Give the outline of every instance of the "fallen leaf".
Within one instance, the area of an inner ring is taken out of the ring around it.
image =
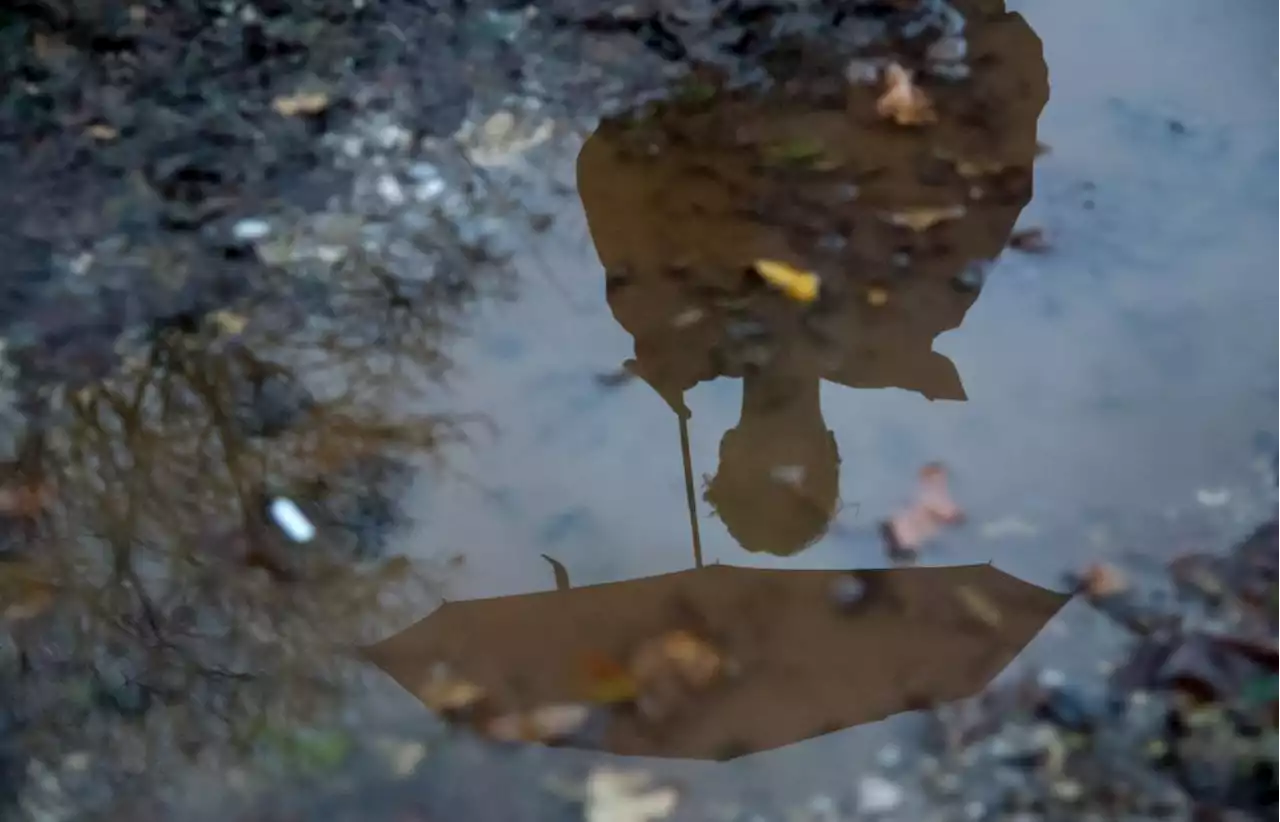
[[[952,524],[963,520],[964,514],[952,498],[950,494],[947,471],[944,466],[938,463],[932,463],[921,469],[919,480],[920,485],[918,500],[920,505],[942,522]]]
[[[641,645],[633,657],[631,667],[632,676],[638,683],[643,683],[674,674],[687,684],[695,688],[704,688],[713,683],[721,672],[723,661],[719,653],[710,645],[688,631],[676,630],[662,635]]]
[[[659,721],[672,715],[684,707],[698,694],[717,682],[724,669],[724,660],[715,648],[687,631],[678,630],[667,633],[643,643],[632,656],[629,671],[637,687],[636,704],[641,714],[651,720]]]
[[[636,698],[638,690],[637,684],[629,672],[619,663],[601,654],[591,653],[586,658],[583,665],[586,682],[586,696],[589,701],[600,704],[614,704],[630,702]]]
[[[1008,168],[1003,162],[991,160],[955,160],[954,166],[958,174],[967,179],[974,179],[996,175]]]
[[[562,740],[579,730],[590,716],[587,706],[575,704],[543,705],[531,710],[500,715],[487,722],[484,729],[486,734],[493,739],[506,742],[533,742],[544,743]]]
[[[798,269],[786,263],[768,260],[758,260],[755,264],[755,270],[767,282],[795,301],[807,303],[816,299],[821,282],[815,273]]]
[[[100,123],[91,125],[86,129],[86,133],[95,140],[102,142],[106,142],[114,140],[119,136],[119,132],[113,127],[109,125]]]
[[[914,83],[911,72],[896,63],[890,63],[884,70],[885,90],[876,103],[876,111],[882,117],[888,119],[901,126],[918,126],[936,123],[937,117],[932,102],[923,90]]]
[[[887,290],[881,287],[873,286],[866,291],[866,302],[873,307],[883,307],[889,302],[889,294]]]
[[[955,591],[957,598],[966,611],[975,619],[990,628],[998,628],[1003,620],[999,610],[990,600],[978,591],[968,586],[959,586]]]
[[[1016,230],[1011,236],[1008,244],[1010,248],[1026,253],[1042,254],[1052,249],[1044,230],[1038,227]]]
[[[1123,593],[1128,587],[1128,583],[1122,572],[1113,566],[1106,563],[1094,563],[1089,566],[1080,577],[1080,585],[1082,592],[1091,599],[1100,599]]]
[[[430,709],[439,713],[454,713],[463,711],[476,705],[485,699],[487,695],[484,689],[479,685],[455,676],[445,666],[435,666],[427,679],[416,691],[416,695]]]
[[[587,779],[585,811],[586,822],[653,822],[670,816],[676,808],[679,794],[671,787],[653,788],[650,776],[639,772],[625,772],[607,768],[592,770]]]
[[[330,101],[326,92],[312,91],[279,96],[272,101],[272,107],[280,116],[292,117],[318,114],[328,108]]]
[[[243,316],[227,310],[220,310],[215,312],[211,315],[213,321],[216,326],[222,333],[233,336],[241,334],[247,326],[248,320]]]
[[[931,463],[921,469],[915,499],[907,506],[891,515],[881,528],[891,554],[914,554],[941,531],[942,527],[962,522],[965,514],[951,496],[946,468],[938,463]]]
[[[966,212],[964,206],[957,205],[942,207],[919,207],[891,213],[886,216],[887,221],[893,225],[906,228],[916,232],[924,232],[944,222],[952,221],[963,217]]]

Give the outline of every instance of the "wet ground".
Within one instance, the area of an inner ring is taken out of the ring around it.
[[[54,122],[12,150],[46,158],[73,127],[108,171],[50,182],[50,216],[30,209],[10,257],[20,272],[52,259],[34,291],[18,281],[7,298],[13,464],[4,495],[11,761],[3,786],[25,819],[175,813],[195,802],[223,818],[579,819],[582,772],[607,763],[678,781],[683,818],[988,818],[958,799],[857,810],[862,777],[925,760],[915,712],[727,763],[676,763],[536,748],[512,750],[449,731],[387,675],[352,655],[450,602],[620,581],[718,563],[775,569],[888,568],[883,523],[912,499],[919,467],[941,462],[966,520],[912,553],[920,565],[992,564],[1019,579],[1062,592],[1065,573],[1107,559],[1137,579],[1188,551],[1225,549],[1275,513],[1276,261],[1270,238],[1277,153],[1268,101],[1276,87],[1272,10],[1177,3],[1018,4],[1019,18],[968,2],[963,55],[942,6],[915,16],[945,48],[885,40],[894,4],[842,19],[808,12],[739,26],[726,53],[697,9],[591,17],[570,1],[531,16],[520,9],[428,17],[391,2],[370,18],[332,9],[332,33],[299,64],[283,46],[246,90],[216,71],[191,82],[245,99],[202,120],[183,96],[121,120],[124,104]],[[1125,650],[1129,638],[1077,598],[1053,618],[1003,676],[1044,667],[1083,681]],[[877,109],[883,65],[891,56],[919,70],[936,122],[902,126]],[[764,257],[820,278],[815,301],[789,300],[746,271]],[[155,152],[153,119],[171,124],[173,161],[145,173],[146,198],[123,193],[135,155]],[[277,497],[295,500],[319,530],[307,545],[292,544],[267,513]],[[44,174],[34,161],[13,172],[9,208]],[[381,39],[401,49],[350,67],[342,58]],[[106,202],[133,210],[127,241],[114,240]],[[135,12],[120,26],[160,25]]]

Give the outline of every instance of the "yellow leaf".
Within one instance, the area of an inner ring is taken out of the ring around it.
[[[921,207],[908,209],[887,215],[886,219],[893,225],[908,228],[916,232],[923,232],[943,222],[958,219],[966,214],[964,206],[956,205],[944,207]]]
[[[294,94],[277,97],[272,102],[273,109],[282,116],[292,117],[302,115],[315,115],[325,110],[329,104],[329,98],[326,93],[319,91],[313,92],[298,92]]]
[[[795,301],[807,303],[816,299],[821,281],[814,273],[797,269],[787,263],[768,260],[758,260],[755,264],[755,270],[767,282]]]

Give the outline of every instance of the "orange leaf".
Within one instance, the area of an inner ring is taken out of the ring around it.
[[[586,698],[592,702],[600,704],[613,704],[633,701],[637,694],[637,685],[631,676],[622,665],[602,654],[592,652],[583,661],[586,684]]]

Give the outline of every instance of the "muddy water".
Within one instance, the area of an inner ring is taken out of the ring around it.
[[[777,568],[885,567],[879,523],[912,494],[915,470],[931,460],[946,463],[969,521],[920,555],[926,565],[986,562],[1046,587],[1088,559],[1132,551],[1163,558],[1197,538],[1217,544],[1244,531],[1274,503],[1264,464],[1276,439],[1275,260],[1270,232],[1278,213],[1270,181],[1278,165],[1268,102],[1276,90],[1272,9],[1219,10],[1177,2],[1022,4],[1026,25],[1014,37],[987,43],[1004,57],[985,94],[1000,140],[983,145],[943,91],[938,95],[942,147],[919,134],[886,140],[879,124],[858,119],[875,101],[869,88],[836,106],[797,99],[717,103],[719,122],[677,117],[693,143],[733,136],[710,154],[737,186],[729,196],[693,167],[708,160],[693,150],[679,168],[583,159],[609,130],[593,122],[530,151],[526,171],[560,183],[564,194],[532,197],[530,206],[555,216],[550,230],[513,237],[517,300],[488,302],[447,344],[450,380],[436,384],[433,351],[407,371],[382,362],[313,369],[306,377],[331,409],[263,452],[234,454],[200,415],[169,452],[167,474],[138,469],[127,453],[146,443],[106,436],[86,466],[119,456],[119,474],[99,478],[131,483],[138,500],[92,514],[107,524],[95,534],[245,550],[228,532],[234,497],[256,492],[264,479],[293,491],[281,466],[297,455],[310,475],[332,473],[331,487],[366,487],[380,480],[335,475],[351,458],[435,443],[439,411],[483,417],[442,464],[416,460],[387,552],[406,555],[457,600],[554,589],[554,559],[576,587],[719,563]],[[640,763],[680,777],[693,795],[802,804],[815,793],[839,793],[908,716],[719,767]],[[461,741],[442,771],[458,788],[409,781],[377,798],[419,804],[446,818],[551,818],[544,774],[606,759],[566,751],[493,756]],[[332,647],[351,645],[335,604],[362,581],[337,578],[333,596],[269,597],[265,617],[308,623]],[[813,308],[788,304],[739,273],[756,256],[778,257],[822,275],[824,292]],[[427,722],[420,704],[368,667],[349,706],[405,730]],[[276,654],[269,628],[238,613],[263,594],[216,588],[202,592],[255,640],[218,665],[259,664]],[[1063,661],[1062,631],[1104,641],[1085,609],[1070,605],[1026,655]],[[1042,227],[1052,246],[1043,255],[1000,250],[1014,228]],[[300,671],[284,702],[308,703],[319,688]],[[920,219],[924,207],[948,217],[922,232],[895,223]],[[428,614],[436,600],[416,599],[396,627]],[[236,685],[196,698],[225,705]],[[169,504],[173,492],[191,493],[190,511]],[[928,181],[904,173],[923,155]],[[763,155],[769,170],[756,176],[748,158]],[[188,370],[196,383],[209,365],[197,359]],[[997,255],[977,280],[971,264]]]
[[[1277,214],[1270,181],[1278,165],[1268,101],[1276,88],[1270,8],[1223,14],[1194,3],[1095,4],[1025,3],[1018,9],[1041,40],[1050,85],[1037,123],[1014,125],[1012,156],[984,158],[1009,164],[1034,162],[1034,197],[1007,191],[994,203],[972,203],[943,248],[912,247],[926,280],[895,279],[880,256],[861,269],[839,262],[901,239],[865,214],[824,200],[821,218],[848,216],[856,226],[845,245],[799,248],[778,236],[706,215],[724,204],[696,185],[618,167],[582,188],[584,132],[536,161],[572,192],[554,203],[555,225],[518,258],[522,292],[515,303],[489,307],[452,354],[458,366],[448,402],[485,411],[495,435],[456,454],[452,476],[421,473],[406,497],[411,523],[397,539],[409,555],[465,557],[447,579],[447,597],[465,599],[553,589],[553,558],[576,585],[621,580],[716,562],[778,568],[881,567],[887,564],[877,524],[909,496],[916,468],[936,459],[949,466],[970,522],[922,554],[925,564],[989,562],[1023,578],[1053,587],[1063,571],[1095,557],[1138,553],[1161,559],[1193,542],[1234,536],[1274,504],[1265,468],[1275,435],[1277,281],[1271,231]],[[908,716],[723,766],[646,765],[679,778],[694,795],[802,803],[815,794],[839,792]],[[751,255],[784,257],[843,285],[846,302],[820,322],[778,343],[793,316],[717,310],[758,299],[754,292],[689,298],[689,278],[727,270]],[[1061,650],[1071,646],[1090,658],[1112,640],[1083,609],[1072,605],[1024,655],[1078,668]],[[1053,246],[1044,254],[1005,252],[988,269],[979,294],[955,286],[966,260],[996,255],[984,233],[1007,234],[1014,226],[1042,228]],[[744,364],[711,354],[743,313],[764,330],[762,362]],[[693,203],[686,226],[646,215],[653,202],[626,199],[647,174],[652,196]],[[528,760],[533,773],[601,759],[560,751]],[[677,276],[654,261],[681,245]],[[888,292],[884,307],[865,302],[871,287]],[[810,120],[812,131],[831,141],[839,131]],[[498,819],[522,803],[484,805]],[[591,197],[606,200],[603,230]],[[768,116],[736,121],[768,130]],[[1052,150],[1022,155],[1037,139]]]
[[[855,231],[847,254],[799,251],[763,230],[691,216],[681,237],[659,218],[584,215],[583,200],[568,196],[554,206],[556,224],[522,261],[522,297],[489,312],[453,354],[460,366],[453,397],[489,415],[498,436],[461,457],[466,483],[423,475],[411,495],[414,524],[405,544],[465,554],[466,564],[449,583],[455,597],[491,596],[553,587],[549,555],[566,566],[575,585],[687,568],[694,562],[680,420],[670,398],[685,405],[697,530],[704,561],[782,567],[880,566],[885,562],[875,525],[910,494],[914,468],[933,459],[949,464],[972,523],[923,556],[928,563],[987,561],[1044,584],[1089,555],[1158,545],[1120,545],[1123,519],[1183,517],[1229,532],[1252,510],[1264,485],[1257,469],[1259,435],[1274,434],[1275,371],[1270,176],[1277,162],[1261,100],[1276,83],[1254,21],[1180,7],[1110,9],[1096,32],[1088,15],[1032,3],[1022,12],[1043,43],[1051,88],[1038,124],[1010,124],[1016,154],[1037,137],[1052,150],[1034,161],[1034,197],[1008,206],[973,204],[941,242],[1040,226],[1053,244],[1048,254],[1003,253],[989,270],[980,294],[964,299],[947,279],[1000,245],[984,238],[934,254],[921,242],[924,284],[865,263],[866,255],[912,232]],[[789,253],[794,263],[847,276],[851,291],[883,284],[889,302],[882,308],[843,308],[824,320],[829,339],[818,352],[766,351],[778,359],[753,383],[707,354],[729,325],[645,272],[666,245],[698,253],[699,233],[740,256]],[[785,482],[770,483],[766,462],[805,469],[827,519],[777,539],[761,534],[796,514]],[[636,183],[621,163],[588,180],[602,211],[656,208],[621,194]],[[746,396],[791,368],[793,408],[752,416]],[[631,297],[607,293],[602,256],[632,267]],[[605,386],[599,378],[646,359],[662,375]],[[573,144],[550,162],[560,180],[583,183]],[[663,182],[673,202],[698,200],[696,186]],[[738,499],[717,512],[715,487],[735,485]],[[849,216],[861,226],[875,219],[869,206]],[[826,124],[809,120],[810,132],[833,140]],[[1197,504],[1218,499],[1230,492],[1220,510]],[[762,127],[746,113],[739,131]]]

